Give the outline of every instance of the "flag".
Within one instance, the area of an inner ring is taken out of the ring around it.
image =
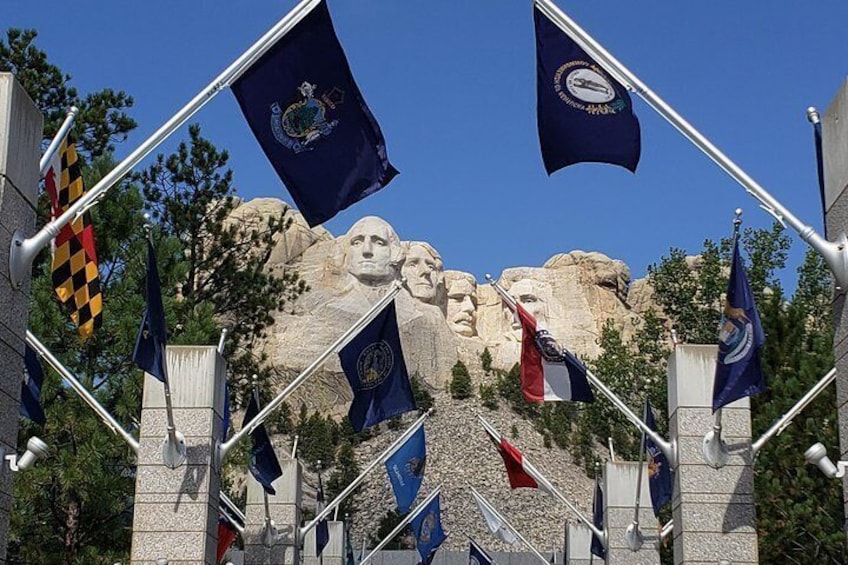
[[[275,496],[276,492],[272,484],[276,479],[282,476],[282,471],[271,441],[264,424],[260,424],[250,433],[252,442],[249,469],[254,478],[260,483],[268,494]],[[260,411],[259,406],[258,392],[254,391],[252,395],[245,414],[242,426],[243,428],[253,420]]]
[[[586,367],[566,349],[561,347],[545,328],[534,319],[520,304],[516,304],[517,313],[522,327],[521,366],[520,382],[523,396],[528,402],[561,401],[565,400],[578,401],[590,403],[594,401],[594,396],[589,386]]]
[[[355,558],[349,524],[346,520],[345,525],[345,550],[346,552],[345,565],[357,565],[357,562]]]
[[[469,557],[468,565],[493,565],[493,559],[481,547],[472,540],[470,540]]]
[[[339,353],[342,367],[353,391],[354,398],[349,410],[349,418],[355,431],[359,432],[382,421],[416,409],[415,402],[401,347],[394,301],[381,312],[347,345]]]
[[[582,162],[598,162],[620,165],[635,173],[641,153],[640,126],[627,90],[613,78],[593,59],[536,7],[534,12],[537,54],[537,120],[539,137],[544,164],[548,175],[566,166]]]
[[[133,353],[133,361],[138,367],[164,383],[167,378],[166,359],[165,350],[167,339],[167,333],[165,316],[161,292],[161,287],[154,248],[149,238],[147,244],[146,289],[146,309],[144,313]]]
[[[823,161],[822,140],[822,129],[820,121],[813,122],[814,132],[814,140],[817,164],[817,174],[823,213],[826,213],[825,180],[824,175]]]
[[[51,272],[53,285],[60,303],[68,312],[80,335],[84,339],[90,336],[102,324],[102,297],[93,229],[90,214],[86,212],[61,228],[53,243]],[[74,143],[66,138],[52,159],[45,177],[45,187],[50,199],[53,219],[57,218],[85,194],[80,164]]]
[[[593,525],[602,532],[604,531],[603,511],[604,513],[603,493],[599,481],[596,476],[595,492],[593,502]],[[591,553],[602,559],[606,559],[606,551],[604,545],[603,540],[599,539],[597,535],[593,533],[591,543]]]
[[[760,350],[764,343],[765,337],[741,257],[737,240],[734,244],[732,262],[725,306],[720,326],[718,352],[713,392],[713,411],[741,398],[757,394],[765,389],[765,378],[761,367]]]
[[[344,53],[335,33],[325,1],[321,2],[233,84],[232,89],[250,127],[272,165],[289,190],[299,210],[311,227],[320,224],[360,200],[386,186],[398,173],[388,160],[384,138],[378,124],[366,104],[353,78]]]
[[[385,465],[397,502],[399,514],[406,514],[410,509],[419,491],[422,482],[426,464],[426,453],[424,429],[422,425],[387,459]]]
[[[218,529],[217,527],[218,538],[216,556],[216,563],[220,563],[228,550],[236,538],[238,533],[236,529],[225,516],[220,516],[218,522]]]
[[[222,421],[222,442],[227,440],[227,438],[230,422],[230,397],[228,385],[226,381],[223,383],[224,391],[224,404]]]
[[[504,462],[508,476],[509,482],[512,489],[523,487],[534,488],[538,488],[550,492],[542,478],[537,476],[538,472],[528,463],[525,468],[525,462],[520,451],[512,445],[485,422],[484,423],[484,428],[492,441],[495,445]]]
[[[496,538],[508,544],[514,545],[520,542],[515,534],[500,514],[493,508],[488,503],[483,497],[479,495],[476,491],[472,490],[472,494],[476,503],[482,514],[489,530]]]
[[[25,363],[26,377],[21,386],[21,402],[19,410],[21,416],[25,417],[34,422],[43,426],[46,420],[40,401],[41,388],[44,380],[44,374],[35,352],[29,345],[26,345],[24,359]]]
[[[329,532],[327,519],[326,517],[317,524],[315,536],[316,544],[316,556],[320,556],[329,541]],[[320,472],[318,474],[318,486],[316,498],[316,515],[321,513],[325,507],[325,500],[323,487]]]
[[[431,561],[437,549],[446,538],[445,534],[442,527],[440,513],[440,495],[436,495],[434,499],[411,520],[411,526],[416,539],[416,546],[421,557],[422,561],[425,565]]]
[[[648,475],[651,500],[655,516],[659,517],[660,510],[672,497],[672,483],[671,470],[667,460],[661,449],[646,435],[645,443],[648,460]],[[646,399],[645,408],[645,422],[651,430],[656,431],[657,429],[655,418],[649,400]]]

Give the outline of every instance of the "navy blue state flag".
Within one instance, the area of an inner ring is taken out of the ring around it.
[[[725,306],[720,326],[718,352],[713,391],[713,411],[741,398],[757,394],[765,389],[765,378],[761,367],[760,350],[765,340],[764,333],[744,268],[737,240],[734,244],[732,262]]]
[[[327,518],[324,518],[317,524],[315,536],[316,544],[316,556],[320,556],[327,545],[329,541],[329,530]],[[319,514],[325,510],[325,499],[323,486],[321,476],[319,471],[318,476],[318,487],[316,497],[316,514]]]
[[[813,124],[814,134],[814,142],[816,154],[817,168],[817,175],[820,192],[820,196],[823,214],[827,212],[826,207],[825,185],[823,161],[822,138],[822,131],[821,122],[819,120]],[[825,224],[825,236],[826,234],[826,222]]]
[[[486,551],[481,548],[475,541],[471,540],[469,550],[469,558],[468,565],[493,565],[493,561]]]
[[[250,127],[277,173],[288,188],[298,209],[311,227],[324,222],[351,205],[386,186],[398,172],[388,161],[385,141],[378,124],[366,104],[353,78],[343,50],[336,36],[326,3],[322,1],[231,86]]]
[[[640,126],[627,90],[607,73],[603,68],[536,7],[534,12],[537,52],[537,122],[543,160],[548,175],[566,166],[582,162],[598,162],[619,165],[635,173],[641,153]]]
[[[645,443],[648,460],[648,475],[651,500],[655,516],[659,517],[661,508],[671,500],[673,490],[671,470],[667,459],[661,449],[649,437],[645,436]],[[657,429],[655,418],[649,400],[646,399],[645,408],[645,422],[651,430],[656,431]]]
[[[273,482],[282,475],[282,470],[264,424],[261,424],[250,433],[252,443],[250,453],[249,470],[254,477],[263,487],[268,494],[275,496],[276,492],[273,486]],[[242,428],[251,422],[260,411],[258,394],[255,390],[247,407],[243,421]]]
[[[411,520],[412,529],[416,539],[416,545],[423,564],[431,562],[437,549],[446,538],[445,534],[442,527],[440,515],[440,495],[437,495],[428,505]]]
[[[27,377],[22,383],[21,388],[21,402],[19,410],[21,416],[25,417],[34,422],[43,426],[46,420],[40,401],[41,389],[43,384],[44,376],[43,370],[34,350],[28,345],[26,345],[24,358]]]
[[[349,418],[352,426],[357,432],[383,421],[416,409],[414,398],[401,347],[394,301],[385,308],[347,345],[339,353],[342,368],[355,395],[349,410]]]
[[[148,239],[147,243],[148,249],[146,272],[146,309],[143,315],[133,354],[133,361],[138,367],[164,383],[167,378],[165,351],[167,340],[167,329],[161,291],[161,284],[158,272],[155,253],[152,243]]]
[[[422,424],[387,460],[385,465],[397,502],[398,510],[401,515],[406,514],[410,509],[420,489],[426,465],[426,452],[424,428]]]
[[[604,525],[603,514],[604,510],[603,493],[600,485],[600,481],[596,479],[595,491],[593,501],[593,523],[602,533],[604,530]],[[602,559],[606,559],[606,552],[603,540],[599,539],[593,532],[592,536],[590,550],[592,554]]]

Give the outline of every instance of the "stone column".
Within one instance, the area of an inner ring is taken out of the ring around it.
[[[302,511],[302,467],[299,461],[278,456],[283,474],[273,484],[276,494],[268,497],[270,516],[274,522],[280,537],[271,548],[264,546],[262,538],[265,516],[263,488],[250,474],[248,478],[245,531],[244,535],[245,551],[245,565],[298,565],[300,561],[300,549],[297,543],[297,531],[301,523]]]
[[[598,565],[602,565],[602,560],[596,557],[592,558],[590,549],[592,538],[591,530],[586,525],[581,522],[569,522],[566,527],[566,546],[564,551],[565,557],[564,561],[566,565],[589,565],[590,561]]]
[[[316,556],[315,527],[307,533],[303,541],[303,565],[344,565],[344,522],[340,521],[328,521],[329,541],[322,554],[321,558]]]
[[[39,175],[40,144],[42,137],[42,114],[11,73],[0,73],[0,274],[0,379],[0,462],[3,466],[0,470],[0,563],[6,563],[10,511],[12,504],[12,474],[2,456],[16,450],[21,383],[24,369],[23,357],[30,299],[30,280],[26,281],[19,289],[12,288],[9,278],[9,252],[13,233],[18,229],[27,237],[34,233]]]
[[[825,179],[825,220],[829,237],[832,240],[848,232],[848,155],[845,150],[848,145],[848,81],[841,87],[822,118],[824,175]],[[840,460],[848,459],[848,338],[848,308],[846,308],[846,292],[835,294],[833,305],[835,329],[834,338],[834,355],[837,371],[836,385],[839,420]],[[845,515],[848,515],[848,477],[843,477],[843,503]]]
[[[136,485],[131,560],[134,565],[154,565],[157,559],[166,558],[170,564],[215,565],[219,508],[220,477],[213,460],[215,443],[222,433],[224,404],[223,385],[226,378],[226,363],[214,346],[168,346],[166,354],[175,426],[186,438],[186,462],[174,470],[163,465],[162,449],[166,434],[166,415],[163,383],[145,374]]]
[[[670,356],[668,366],[668,394],[671,440],[676,443],[678,458],[672,505],[674,524],[674,564],[714,564],[724,559],[734,564],[758,563],[758,553],[753,491],[753,472],[750,453],[751,427],[749,400],[745,398],[723,407],[723,437],[730,449],[727,465],[718,470],[708,466],[703,456],[703,440],[706,433],[712,430],[714,419],[711,408],[713,379],[717,354],[717,345],[679,345]]]
[[[604,521],[608,537],[607,562],[619,565],[659,565],[660,557],[651,541],[646,541],[636,553],[630,550],[625,540],[625,531],[633,522],[638,475],[640,463],[632,462],[606,462],[604,476]],[[656,519],[653,514],[649,490],[647,465],[642,463],[642,486],[640,498],[639,526],[644,536],[652,536],[656,530]]]

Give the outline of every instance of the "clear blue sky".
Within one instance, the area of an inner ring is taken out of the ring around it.
[[[695,253],[705,238],[717,239],[729,233],[733,209],[743,207],[746,226],[767,227],[772,221],[740,187],[643,102],[633,97],[642,128],[642,159],[635,176],[621,168],[596,164],[578,164],[546,177],[537,142],[535,104],[535,50],[531,0],[328,0],[330,12],[357,82],[386,136],[389,158],[401,173],[387,188],[344,211],[325,226],[338,236],[361,216],[373,214],[385,217],[405,240],[428,240],[441,252],[447,268],[496,274],[508,266],[537,266],[556,253],[578,249],[598,251],[626,262],[638,278],[673,245]],[[559,0],[558,5],[799,218],[822,231],[811,129],[804,112],[812,104],[823,113],[848,73],[847,2],[729,2]],[[83,93],[105,87],[124,90],[136,99],[130,112],[140,126],[117,152],[122,159],[293,6],[294,0],[164,1],[128,2],[3,0],[3,25],[38,29],[37,43]],[[248,198],[270,196],[291,200],[249,131],[231,93],[223,92],[191,120],[202,124],[204,135],[229,152],[239,194]],[[798,265],[805,245],[794,235],[792,267]],[[160,151],[169,152],[187,135],[186,125]]]

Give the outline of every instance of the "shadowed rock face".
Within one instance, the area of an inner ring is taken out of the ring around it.
[[[479,366],[479,356],[485,346],[492,352],[495,367],[509,369],[520,357],[521,328],[489,284],[479,284],[470,273],[445,269],[439,253],[428,242],[404,241],[391,225],[376,216],[367,216],[356,222],[344,236],[334,237],[322,228],[309,229],[293,209],[286,213],[295,220],[292,228],[280,237],[267,267],[274,270],[295,269],[311,288],[287,310],[276,315],[276,324],[264,347],[273,363],[295,372],[303,369],[376,302],[395,280],[406,279],[396,303],[405,356],[409,371],[434,388],[443,388],[450,378],[450,369],[460,358],[472,369]],[[541,267],[517,267],[505,269],[498,281],[561,343],[581,357],[594,357],[600,353],[597,341],[604,323],[610,319],[628,340],[634,333],[638,318],[626,302],[631,275],[627,266],[600,253],[575,251],[555,255]],[[315,408],[338,406],[350,399],[350,392],[335,356],[325,366],[320,387],[306,385],[301,395]],[[249,222],[285,210],[285,204],[270,198],[243,203],[233,214],[233,221]],[[643,292],[639,299],[639,312],[647,308]]]

